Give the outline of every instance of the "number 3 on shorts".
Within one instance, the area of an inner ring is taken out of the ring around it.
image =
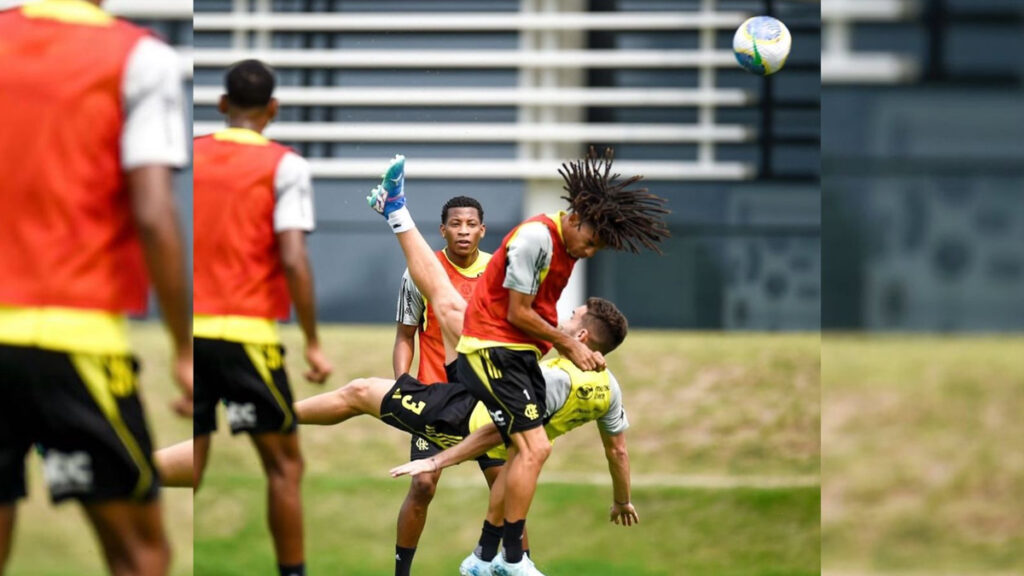
[[[412,396],[408,395],[404,395],[402,399],[402,406],[417,415],[420,415],[425,407],[425,401],[413,402],[412,400]]]

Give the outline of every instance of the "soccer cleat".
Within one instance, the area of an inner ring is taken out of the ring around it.
[[[405,157],[397,154],[390,164],[386,172],[382,176],[381,184],[373,189],[367,199],[369,206],[379,213],[386,217],[396,210],[400,209],[405,205],[404,184],[404,165]]]
[[[491,573],[495,576],[544,576],[536,567],[530,559],[525,555],[520,562],[512,564],[505,561],[503,554],[499,553],[491,564]]]
[[[461,576],[492,576],[491,562],[487,562],[476,556],[475,552],[471,554],[463,560],[459,568],[459,572]]]

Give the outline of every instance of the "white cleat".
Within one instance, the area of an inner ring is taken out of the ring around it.
[[[526,554],[520,562],[512,564],[505,561],[503,554],[499,553],[491,564],[491,568],[493,576],[544,576],[536,567]]]
[[[492,576],[491,562],[487,562],[476,556],[475,552],[471,554],[463,560],[459,568],[459,572],[461,576]]]

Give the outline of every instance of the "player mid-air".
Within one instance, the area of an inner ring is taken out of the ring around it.
[[[578,259],[589,258],[602,248],[639,252],[642,247],[658,252],[658,242],[670,235],[661,217],[668,212],[661,198],[633,185],[643,178],[637,175],[622,181],[611,172],[613,153],[609,148],[601,159],[592,148],[587,158],[562,166],[569,211],[534,216],[513,229],[495,252],[468,305],[458,347],[457,380],[483,402],[510,449],[504,480],[505,505],[501,555],[494,560],[492,570],[499,576],[517,576],[537,573],[531,563],[524,560],[522,542],[526,518],[535,490],[538,476],[551,448],[544,431],[547,390],[538,360],[553,347],[582,371],[604,369],[603,355],[557,329],[556,305]],[[396,233],[413,226],[405,201],[402,183],[386,181],[373,197],[376,206]]]

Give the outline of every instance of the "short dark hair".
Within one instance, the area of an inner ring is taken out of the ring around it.
[[[624,340],[628,332],[628,321],[619,309],[611,302],[602,298],[591,297],[586,300],[587,311],[582,320],[582,325],[589,333],[589,342],[595,350],[603,354],[609,353],[616,349]]]
[[[267,106],[271,100],[275,86],[274,72],[269,66],[258,60],[251,59],[238,62],[231,66],[225,76],[225,87],[228,100],[234,106],[244,109],[249,109]]]
[[[447,201],[442,208],[441,215],[441,223],[446,224],[448,217],[449,210],[453,208],[473,208],[477,210],[481,224],[484,220],[484,211],[479,201],[473,198],[465,196],[455,196]]]
[[[623,181],[618,180],[620,175],[611,173],[614,150],[610,147],[605,149],[603,157],[599,157],[594,148],[590,147],[587,157],[564,164],[559,171],[565,182],[564,189],[569,195],[561,197],[568,201],[572,211],[578,215],[581,225],[585,223],[591,225],[600,240],[610,248],[621,251],[628,250],[637,254],[642,247],[660,254],[659,243],[671,235],[662,217],[670,212],[664,205],[666,200],[648,192],[647,188],[629,188],[642,179],[642,175],[633,176]]]

